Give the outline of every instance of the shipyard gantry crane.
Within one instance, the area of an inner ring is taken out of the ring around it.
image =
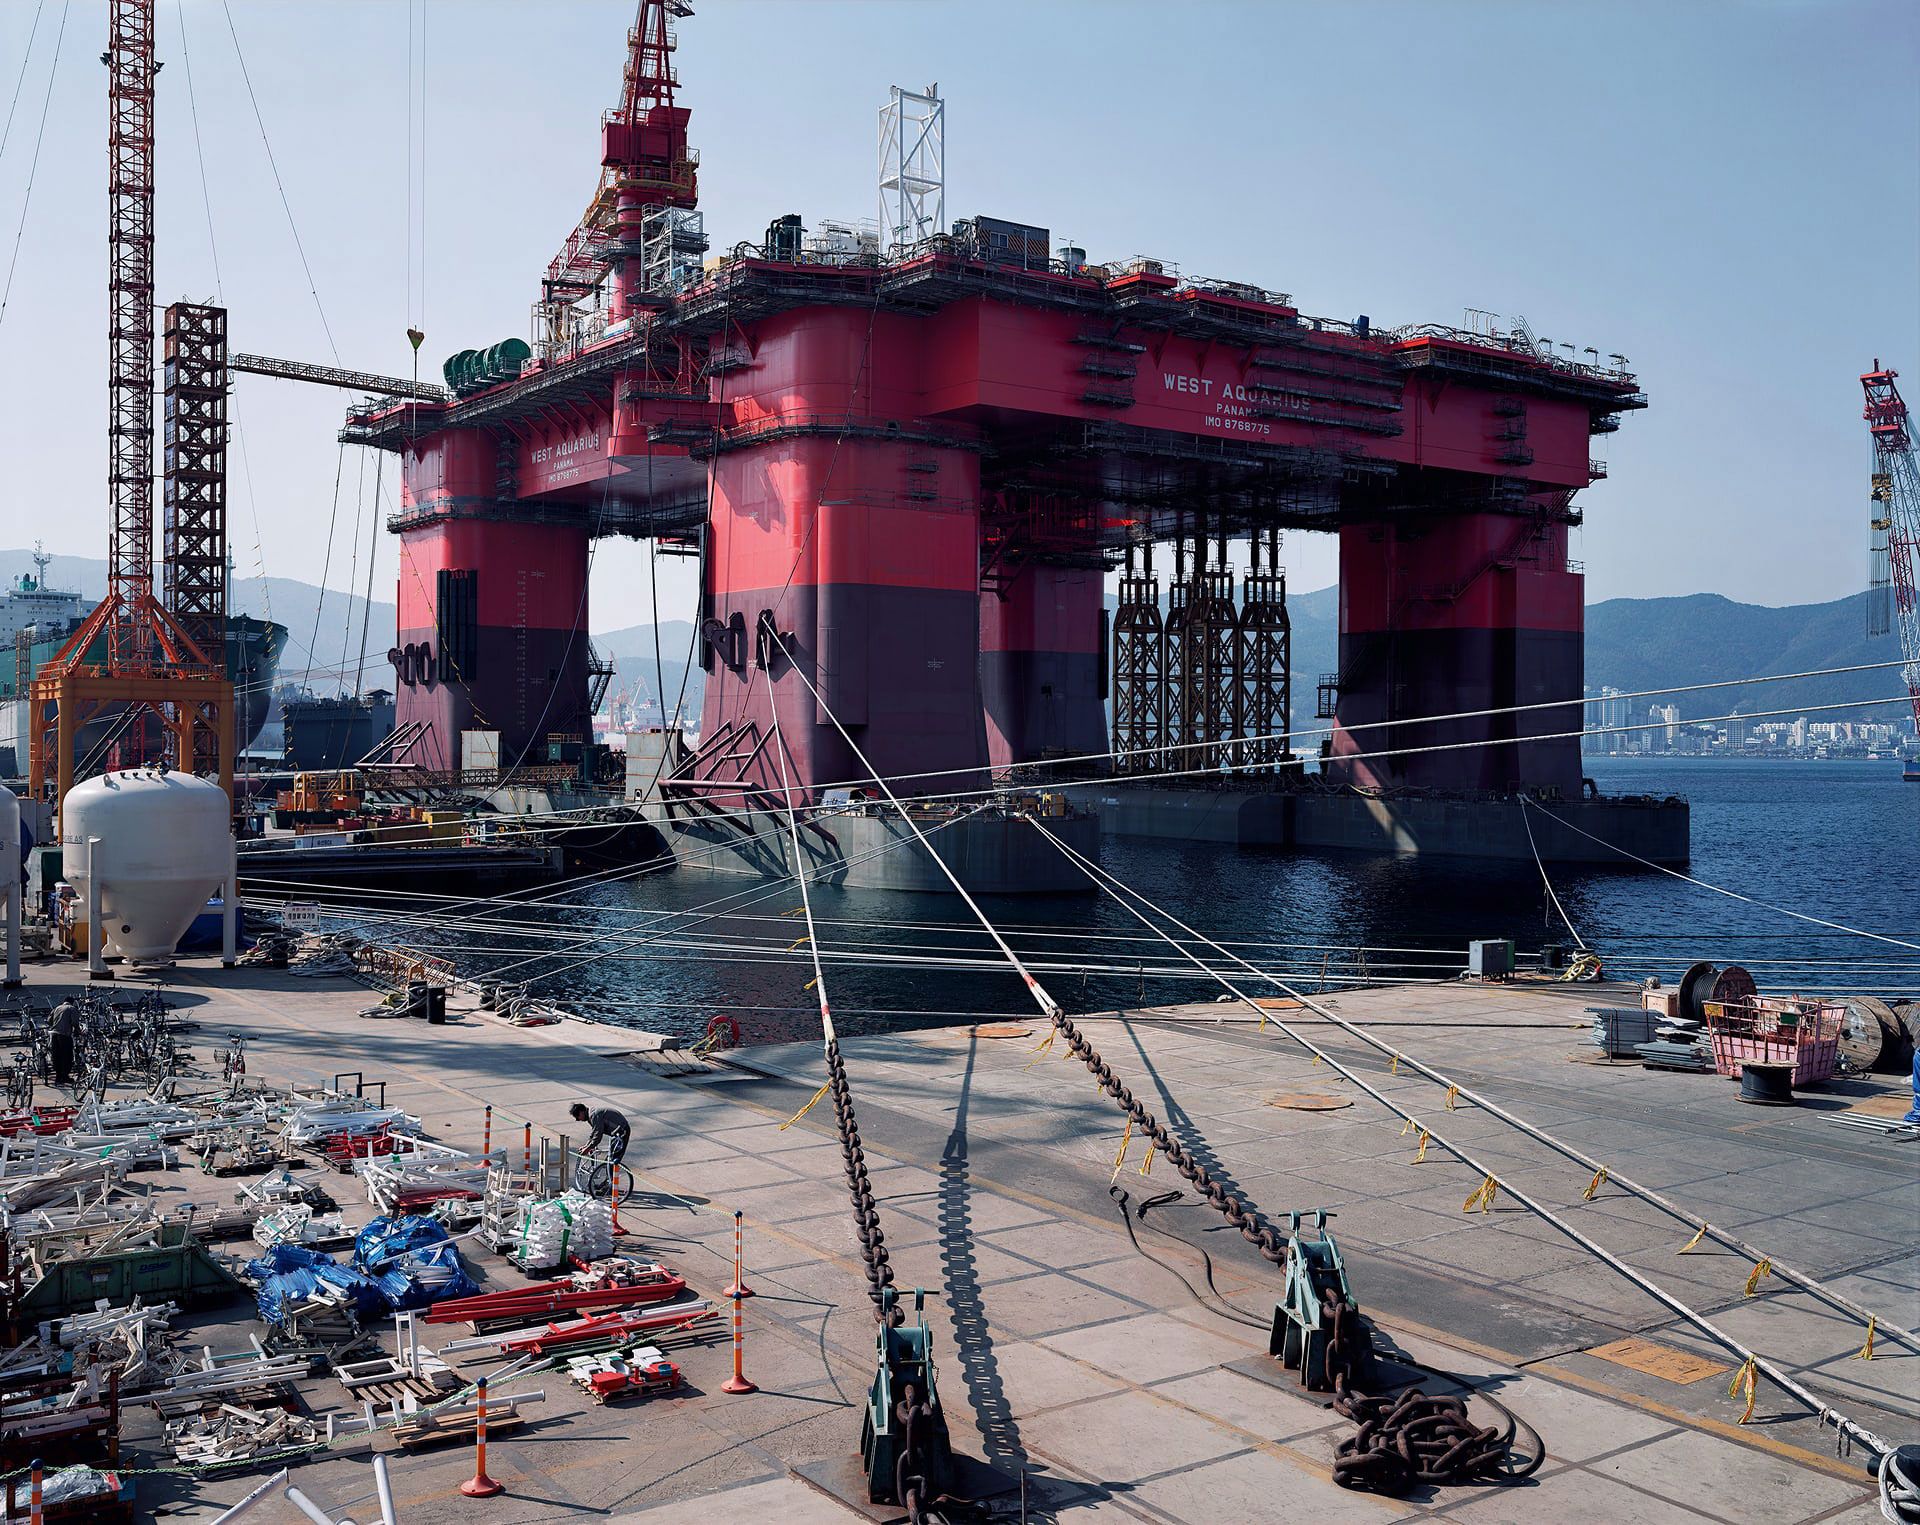
[[[1901,674],[1909,695],[1916,734],[1920,736],[1920,464],[1916,464],[1908,410],[1896,384],[1897,371],[1882,367],[1876,357],[1873,369],[1860,377],[1865,397],[1863,413],[1872,439],[1872,584],[1869,602],[1869,635],[1881,635],[1897,627],[1904,663]],[[1909,764],[1907,777],[1920,779],[1920,770]]]
[[[166,310],[167,475],[165,544],[167,604],[154,593],[153,414],[154,366],[155,0],[111,0],[109,51],[109,272],[108,477],[110,508],[109,586],[106,596],[30,684],[29,778],[34,798],[44,798],[51,774],[57,803],[72,785],[83,728],[112,716],[111,736],[142,745],[149,715],[157,716],[175,766],[214,773],[231,797],[235,747],[233,688],[225,669],[225,584],[226,313],[220,308],[178,303]]]

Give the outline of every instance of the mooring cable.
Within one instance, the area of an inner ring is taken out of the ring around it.
[[[1516,1186],[1371,1084],[1362,1076],[1261,1006],[1218,970],[1209,970],[1223,987],[1249,1008],[1272,1020],[1275,1027],[1422,1133],[1423,1141],[1432,1140],[1481,1175],[1483,1184],[1477,1195],[1490,1205],[1492,1185],[1535,1214],[1746,1363],[1742,1372],[1758,1372],[1808,1407],[1843,1435],[1861,1441],[1877,1458],[1888,1450],[1888,1443],[1863,1426],[1831,1409],[1787,1372],[1761,1356]],[[1027,817],[1030,823],[1148,926],[1154,924],[1124,897],[1128,895],[1151,907],[1152,902],[1086,858],[1047,829],[1037,818]],[[1299,992],[1289,991],[1293,998],[1357,1036],[1366,1036]],[[1476,1104],[1506,1122],[1518,1124],[1516,1119],[1476,1098]],[[1820,1295],[1860,1317],[1863,1313],[1821,1288]],[[1194,936],[1193,931],[1156,905],[1156,912]],[[1565,1150],[1527,1124],[1524,1130]],[[1409,1059],[1431,1079],[1438,1074]],[[1469,1095],[1463,1086],[1456,1095]]]

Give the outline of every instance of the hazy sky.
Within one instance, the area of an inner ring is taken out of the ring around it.
[[[1770,605],[1840,597],[1865,583],[1867,449],[1857,376],[1876,356],[1904,370],[1920,403],[1920,5],[1891,3],[1217,3],[1110,0],[697,0],[677,55],[714,248],[758,236],[773,216],[872,218],[877,110],[889,84],[937,81],[948,102],[948,213],[1039,222],[1103,260],[1141,254],[1291,292],[1309,314],[1458,323],[1469,306],[1529,319],[1537,333],[1629,356],[1653,403],[1598,446],[1614,475],[1583,496],[1590,599],[1710,590]],[[211,298],[226,300],[236,349],[405,374],[409,320],[424,326],[423,375],[452,351],[525,333],[540,271],[574,224],[597,175],[597,120],[616,98],[631,4],[426,0],[422,48],[419,0],[231,1],[231,16],[312,277],[309,283],[254,119],[223,0],[160,0],[158,296]],[[39,23],[0,167],[0,269],[13,255],[44,98],[47,120],[0,340],[0,545],[104,554],[106,7],[101,0],[0,0],[0,107],[13,100],[31,28]],[[240,569],[347,586],[348,542],[374,473],[349,451],[333,516],[343,393],[242,376],[237,381],[232,533]],[[593,625],[602,630],[647,619],[644,552],[615,542],[595,562]],[[1286,549],[1297,587],[1333,580],[1331,542],[1296,535]],[[686,565],[662,561],[669,615],[688,610]],[[382,531],[375,593],[392,597],[394,548]],[[211,205],[202,196],[188,66]],[[64,7],[66,31],[49,98],[46,85]]]

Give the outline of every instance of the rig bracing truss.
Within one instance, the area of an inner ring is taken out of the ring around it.
[[[1145,571],[1135,571],[1135,550],[1130,545],[1113,624],[1113,684],[1112,743],[1115,770],[1122,773],[1156,771],[1162,767],[1167,721],[1165,671],[1166,638],[1160,607],[1160,583],[1151,566],[1151,546],[1147,545]]]
[[[1291,630],[1287,608],[1285,574],[1279,563],[1280,530],[1255,530],[1250,537],[1250,557],[1239,620],[1238,664],[1242,737],[1254,738],[1241,746],[1239,761],[1249,764],[1278,765],[1290,760]],[[1262,540],[1266,540],[1267,564],[1262,566]]]
[[[1277,529],[1254,531],[1243,600],[1236,606],[1234,574],[1222,542],[1210,567],[1207,535],[1181,533],[1175,540],[1176,567],[1163,616],[1150,547],[1130,547],[1113,622],[1112,644],[1114,769],[1117,773],[1146,775],[1163,770],[1186,772],[1223,765],[1279,768],[1289,761],[1291,631]]]
[[[1911,700],[1915,730],[1920,734],[1920,465],[1916,461],[1908,408],[1897,388],[1897,370],[1881,367],[1876,359],[1875,368],[1861,377],[1865,401],[1863,415],[1869,426],[1873,452],[1871,488],[1875,588],[1869,601],[1870,633],[1884,633],[1890,626],[1899,632],[1904,662],[1902,678]]]
[[[888,104],[880,110],[879,155],[879,209],[883,243],[890,247],[910,246],[946,231],[944,200],[944,104],[935,85],[929,85],[923,94],[892,86]]]

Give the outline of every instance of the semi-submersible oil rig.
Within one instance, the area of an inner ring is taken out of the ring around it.
[[[896,91],[883,115],[882,227],[774,220],[763,239],[709,258],[686,108],[675,103],[675,0],[645,0],[631,34],[622,103],[605,117],[598,194],[544,278],[532,337],[454,356],[445,397],[374,402],[351,413],[343,437],[402,455],[396,747],[412,765],[525,779],[591,740],[588,551],[596,536],[650,537],[701,560],[703,702],[697,745],[636,737],[628,775],[668,837],[711,866],[782,868],[781,765],[807,805],[807,842],[852,882],[939,885],[891,810],[859,798],[875,769],[904,797],[950,796],[935,845],[981,889],[1060,889],[1079,873],[982,794],[1011,771],[1074,785],[1062,829],[1090,851],[1101,828],[1245,841],[1530,855],[1526,826],[1550,858],[1608,858],[1596,837],[1662,862],[1686,857],[1685,804],[1594,798],[1580,771],[1584,577],[1566,555],[1577,493],[1605,471],[1589,447],[1646,400],[1622,361],[1582,363],[1529,336],[1310,318],[1287,295],[1236,282],[1185,279],[1155,258],[1097,265],[1034,226],[982,217],[945,226],[938,94]],[[1290,744],[1289,630],[1279,536],[1288,527],[1340,536],[1340,671],[1319,681],[1319,777],[1306,776]],[[1124,568],[1117,609],[1104,606],[1106,572]]]

